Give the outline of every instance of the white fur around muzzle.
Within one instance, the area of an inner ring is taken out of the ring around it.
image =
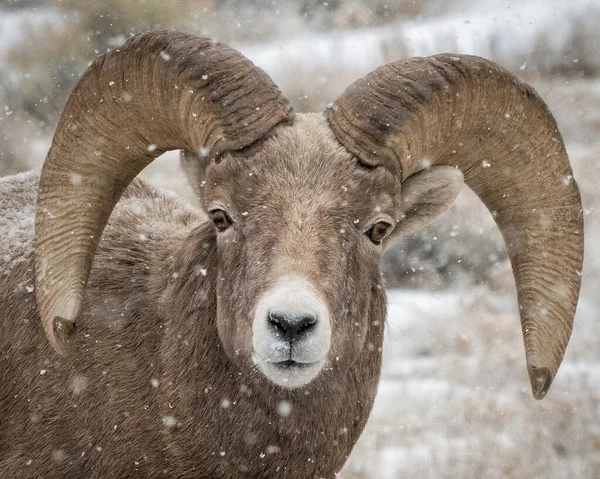
[[[331,328],[328,310],[315,289],[309,282],[298,276],[287,276],[279,280],[273,289],[267,292],[257,305],[252,329],[253,337],[253,359],[263,374],[271,381],[279,386],[291,389],[301,387],[309,383],[318,376],[326,362],[331,340]],[[316,318],[316,322],[309,332],[292,341],[275,332],[269,320],[269,314],[272,310],[294,316],[306,314],[312,315]]]

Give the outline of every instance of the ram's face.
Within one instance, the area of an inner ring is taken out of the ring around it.
[[[257,369],[273,383],[284,388],[297,388],[307,384],[317,377],[324,368],[343,368],[352,363],[364,346],[369,323],[368,312],[373,290],[381,289],[379,268],[383,240],[395,226],[399,203],[399,184],[394,176],[382,168],[366,169],[336,143],[323,120],[317,116],[301,116],[292,127],[281,128],[276,139],[267,140],[248,157],[228,156],[208,169],[206,207],[217,229],[218,269],[218,327],[221,340],[230,357],[243,368]]]

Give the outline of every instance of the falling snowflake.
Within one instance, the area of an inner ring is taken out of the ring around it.
[[[291,413],[293,408],[291,403],[289,401],[283,400],[281,401],[280,401],[277,407],[277,411],[280,416],[285,418],[290,416]]]

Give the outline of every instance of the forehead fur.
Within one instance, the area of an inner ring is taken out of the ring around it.
[[[229,155],[218,164],[209,167],[210,199],[227,201],[226,207],[242,205],[246,208],[267,203],[292,206],[306,211],[313,207],[324,208],[329,204],[345,207],[351,205],[353,210],[362,210],[365,215],[370,207],[390,211],[395,209],[399,192],[399,181],[384,168],[366,168],[337,141],[322,114],[298,114],[292,125],[280,127],[272,137],[263,142],[251,156]]]

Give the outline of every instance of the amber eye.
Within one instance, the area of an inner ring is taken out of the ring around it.
[[[232,223],[231,219],[226,212],[220,209],[217,209],[210,212],[213,222],[219,231],[225,231]]]
[[[391,229],[391,225],[389,223],[380,221],[376,223],[368,230],[366,234],[373,243],[377,245],[381,244],[383,240]]]

